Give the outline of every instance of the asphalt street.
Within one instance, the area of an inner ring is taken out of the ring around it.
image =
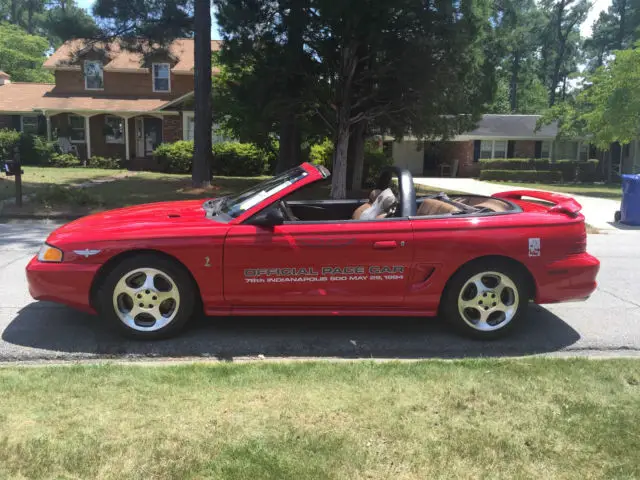
[[[409,318],[317,318],[258,317],[246,318],[204,318],[195,320],[185,333],[176,339],[153,342],[126,341],[102,325],[98,318],[50,303],[33,301],[28,293],[23,269],[56,224],[39,222],[0,223],[0,362],[44,360],[68,360],[102,358],[166,358],[203,357],[231,360],[257,356],[299,358],[455,358],[479,356],[572,355],[640,355],[640,231],[622,230],[589,236],[588,251],[601,259],[600,288],[587,302],[531,307],[526,325],[509,338],[491,342],[470,341],[453,335],[439,319]]]

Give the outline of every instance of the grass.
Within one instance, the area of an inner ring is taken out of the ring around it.
[[[620,184],[554,184],[532,183],[491,182],[500,185],[509,185],[518,188],[528,188],[539,189],[585,196],[610,199],[617,200],[621,200],[622,192]]]
[[[527,359],[400,362],[319,362],[224,364],[167,366],[127,366],[9,367],[0,370],[0,478],[85,478],[108,479],[141,478],[301,479],[552,478],[639,478],[640,362],[632,360]]]
[[[43,167],[23,166],[24,174],[22,175],[23,191],[25,195],[37,192],[48,185],[59,185],[66,186],[85,182],[102,178],[112,177],[115,175],[122,175],[127,172],[113,170],[86,168],[57,168]],[[2,173],[0,176],[0,200],[15,197],[15,186],[14,181],[15,177],[7,177]]]
[[[237,193],[269,177],[214,177],[211,187],[201,188],[192,188],[190,175],[182,175],[148,172],[133,172],[99,169],[24,167],[23,186],[24,194],[33,196],[21,209],[9,204],[3,210],[5,215],[82,215],[95,211],[152,202],[178,200],[201,199]],[[291,197],[297,199],[317,199],[330,198],[330,182],[319,182]],[[13,178],[0,177],[0,200],[14,196],[14,185]],[[418,194],[423,195],[437,192],[419,185],[415,187]],[[353,193],[354,198],[368,198],[368,190]],[[95,183],[89,188],[76,189],[76,185],[90,181]],[[446,192],[453,195],[459,192]]]

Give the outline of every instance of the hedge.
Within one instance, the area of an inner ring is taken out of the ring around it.
[[[562,181],[562,177],[561,172],[554,170],[482,170],[480,173],[480,180],[496,181],[525,182],[533,183],[537,182],[548,183],[556,183]]]
[[[0,132],[0,160],[8,160],[13,158],[14,154],[14,148],[19,144],[21,136],[20,132],[13,130],[6,129],[2,129]]]
[[[4,160],[13,159],[15,155],[15,146],[19,148],[21,164],[25,165],[47,165],[55,151],[54,142],[48,142],[40,137],[15,131],[15,130],[4,129],[0,131],[0,160]]]
[[[519,158],[513,158],[511,159],[484,159],[480,160],[480,166],[481,170],[550,170],[550,161],[547,159]]]
[[[212,174],[227,176],[253,176],[262,175],[269,172],[274,164],[273,153],[268,153],[254,144],[233,142],[223,142],[212,145],[213,163]],[[173,143],[162,144],[156,148],[153,154],[160,164],[162,171],[169,173],[190,173],[192,169],[194,150],[193,141],[178,141]]]
[[[173,143],[164,143],[158,146],[153,153],[153,155],[159,163],[162,171],[169,173],[190,173],[192,168],[194,149],[193,141],[177,141]]]
[[[232,176],[256,176],[265,174],[269,169],[269,157],[264,151],[253,144],[229,142],[223,142],[213,145],[213,155],[214,159],[213,170],[213,175]]]

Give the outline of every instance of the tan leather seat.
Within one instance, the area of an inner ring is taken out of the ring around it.
[[[431,198],[426,198],[421,204],[417,212],[417,216],[431,216],[458,213],[462,211],[458,208],[446,202],[439,200]]]
[[[370,192],[369,201],[360,206],[353,212],[352,217],[353,220],[359,220],[363,212],[372,206],[378,196],[382,191],[378,189],[375,189]],[[380,216],[377,218],[385,218]],[[386,213],[384,216],[386,217]]]
[[[486,208],[495,212],[502,212],[512,210],[509,204],[501,200],[493,198],[476,198],[470,199],[461,197],[459,198],[454,198],[453,201],[466,204],[478,208]]]

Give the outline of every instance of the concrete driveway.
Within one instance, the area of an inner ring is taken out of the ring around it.
[[[620,232],[608,235],[589,236],[589,251],[601,258],[600,288],[588,302],[531,308],[528,324],[508,339],[492,342],[469,341],[453,335],[440,320],[417,318],[261,318],[199,319],[179,338],[157,342],[137,342],[124,340],[107,330],[97,318],[46,302],[34,302],[28,295],[24,272],[25,265],[55,225],[38,223],[0,224],[0,361],[15,361],[98,358],[211,357],[228,360],[263,355],[267,357],[330,358],[454,358],[474,356],[519,356],[535,354],[566,355],[640,355],[640,282],[635,281],[640,270],[639,239],[636,232]]]
[[[413,178],[415,183],[437,189],[456,191],[489,196],[501,192],[520,189],[529,190],[529,188],[501,185],[469,178],[450,178],[428,177]],[[586,219],[587,223],[601,230],[616,230],[624,227],[613,223],[615,212],[620,210],[620,202],[614,200],[562,193],[565,195],[569,195],[575,198],[582,206],[582,212]]]

